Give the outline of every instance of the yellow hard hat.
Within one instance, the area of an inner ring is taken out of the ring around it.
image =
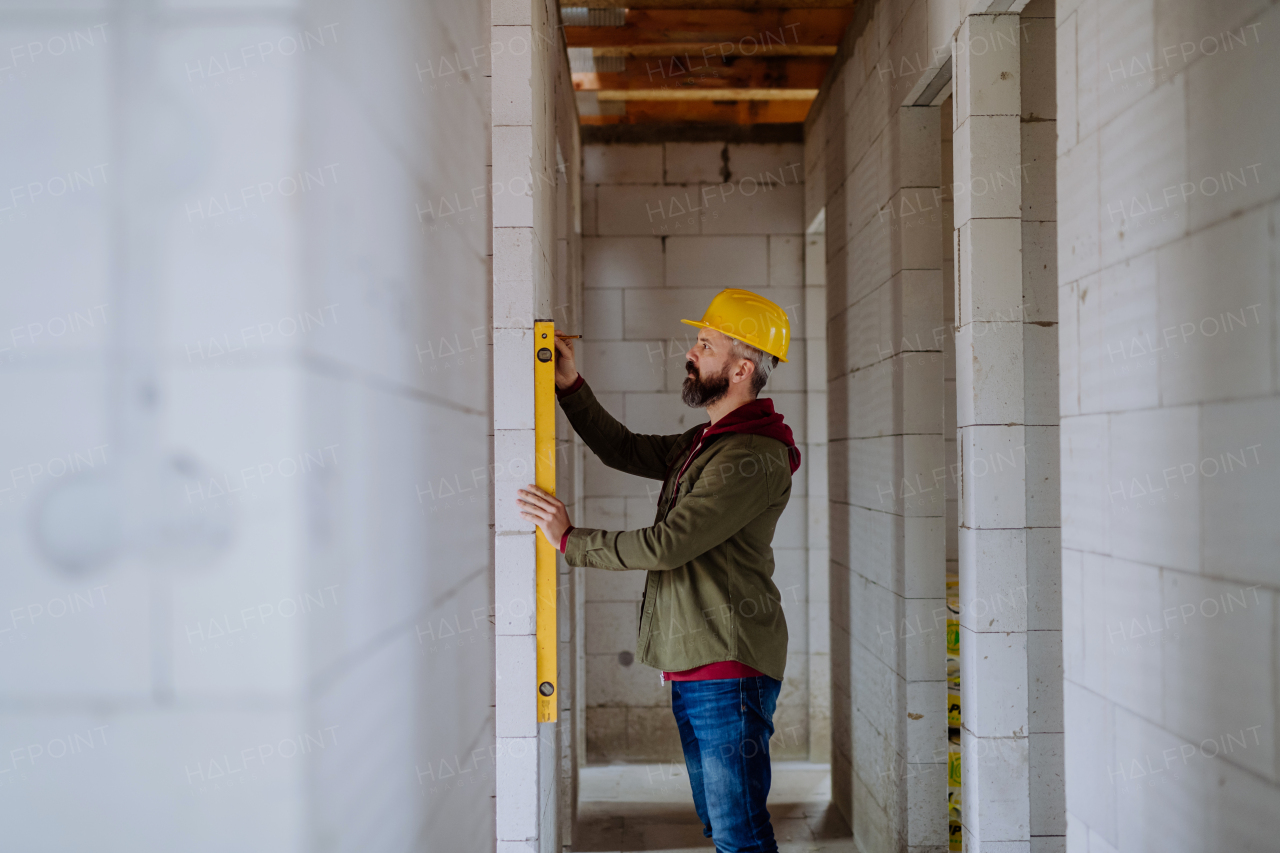
[[[785,311],[773,302],[748,290],[738,289],[725,289],[713,298],[701,321],[682,319],[682,323],[701,328],[710,328],[751,345],[785,362],[790,336],[789,321]]]

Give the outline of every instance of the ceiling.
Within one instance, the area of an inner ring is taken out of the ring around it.
[[[855,0],[592,0],[591,8],[565,3],[561,10],[584,135],[616,139],[691,139],[732,130],[758,136],[793,135],[804,120],[853,15]]]

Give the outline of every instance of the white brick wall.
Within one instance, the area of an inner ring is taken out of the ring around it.
[[[786,679],[775,719],[774,756],[810,757],[811,719],[826,720],[825,690],[811,692],[811,672],[826,665],[811,663],[809,553],[826,548],[825,523],[811,536],[806,487],[822,437],[812,434],[807,411],[822,395],[807,393],[808,291],[821,293],[821,278],[805,288],[802,148],[798,145],[728,145],[721,143],[671,143],[644,145],[586,145],[584,197],[597,199],[597,219],[584,223],[584,277],[586,314],[579,348],[582,371],[605,406],[636,432],[672,434],[706,421],[705,411],[687,408],[679,399],[685,355],[697,332],[678,320],[700,318],[715,293],[732,286],[764,294],[789,312],[793,336],[787,364],[778,366],[764,391],[793,428],[803,459],[791,502],[775,536],[776,582],[782,590],[790,634]],[[633,662],[637,609],[644,578],[586,570],[586,676],[588,759],[683,760],[666,688],[660,687],[656,671]],[[584,525],[631,530],[653,524],[659,484],[608,470],[587,452]],[[826,735],[818,733],[817,749],[822,754]]]
[[[1069,850],[1224,850],[1272,847],[1280,824],[1277,758],[1276,529],[1272,508],[1280,497],[1274,449],[1277,433],[1276,283],[1277,115],[1277,7],[1266,4],[1127,4],[1086,0],[1060,4],[1057,19],[1060,366],[1063,573],[1062,577],[1067,833]]]
[[[1057,226],[1053,164],[1055,45],[1051,3],[1028,6],[1022,15],[963,15],[952,53],[955,65],[954,128],[956,270],[956,390],[960,477],[959,550],[962,818],[965,847],[979,849],[1064,843],[1059,585],[1054,576],[1059,563],[1057,301],[1047,297],[1045,277],[1055,262],[1048,245]]]
[[[938,107],[898,107],[916,80],[899,73],[903,58],[929,55],[931,3],[910,4],[877,4],[863,31],[849,31],[842,46],[843,70],[806,126],[806,177],[810,208],[825,207],[829,413],[830,613],[833,795],[862,849],[943,849],[946,844],[945,631],[937,619],[944,608],[947,538],[945,527],[947,500],[944,424],[947,420],[943,261],[945,244],[938,190],[942,184]]]
[[[553,319],[560,330],[579,325],[584,315],[599,315],[604,307],[597,299],[584,300],[581,289],[582,251],[574,206],[581,173],[578,121],[560,35],[558,6],[541,0],[514,2],[495,2],[491,40],[496,44],[492,83],[493,209],[493,367],[496,609],[505,602],[527,600],[534,562],[536,527],[520,517],[515,489],[533,480],[534,404],[532,374],[532,325],[534,320]],[[559,722],[539,724],[536,719],[536,619],[502,622],[495,650],[495,745],[500,779],[496,794],[496,832],[499,846],[554,851],[571,840],[580,741],[574,726],[582,720],[576,709],[578,665],[577,574],[562,566],[557,684],[560,707]],[[562,416],[558,416],[557,493],[574,512],[581,485],[577,450]]]

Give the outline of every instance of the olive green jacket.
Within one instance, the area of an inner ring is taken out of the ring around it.
[[[786,663],[788,634],[779,591],[772,579],[775,565],[771,543],[777,523],[790,498],[791,478],[787,446],[776,438],[746,433],[724,433],[712,436],[684,472],[674,502],[670,491],[704,424],[677,435],[634,434],[608,413],[586,383],[558,400],[572,427],[604,464],[619,471],[664,482],[653,527],[620,531],[575,527],[568,535],[565,554],[567,564],[611,570],[647,570],[637,641],[638,661],[671,673],[725,660],[739,661],[781,681]]]

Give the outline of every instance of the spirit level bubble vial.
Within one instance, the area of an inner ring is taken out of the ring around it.
[[[536,626],[537,718],[540,723],[557,721],[557,548],[551,544],[545,535],[537,534],[536,539],[536,576],[537,622]],[[556,479],[555,464],[555,349],[554,320],[534,320],[535,441],[535,485],[554,496]]]

